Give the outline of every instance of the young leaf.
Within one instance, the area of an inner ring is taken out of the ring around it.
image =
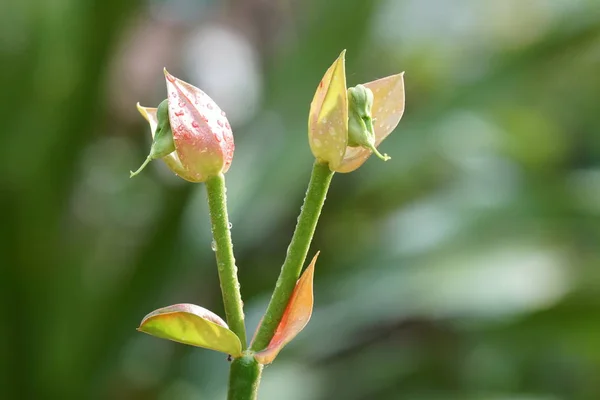
[[[262,364],[268,364],[272,362],[284,346],[292,340],[308,323],[312,314],[313,306],[313,287],[314,267],[319,253],[317,253],[303,274],[298,281],[283,315],[282,319],[278,326],[272,339],[266,349],[255,354],[256,360]]]
[[[238,358],[241,354],[241,343],[238,337],[229,329],[227,325],[220,317],[208,310],[199,306],[191,304],[178,304],[154,310],[144,318],[137,330],[154,336],[186,344],[219,351]]]

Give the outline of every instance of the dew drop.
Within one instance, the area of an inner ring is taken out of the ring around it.
[[[178,103],[179,107],[183,107],[186,106],[186,102],[185,101],[181,101]]]
[[[211,247],[212,251],[216,251],[215,252],[217,251],[217,246],[216,241],[213,240],[211,243]]]
[[[192,122],[192,127],[196,128],[197,129],[199,128],[199,124],[195,121]]]
[[[210,103],[209,103],[205,106],[210,110],[212,110],[214,108],[212,104]]]
[[[321,147],[321,145],[322,145],[320,140],[315,138],[314,141],[315,146],[317,147]]]
[[[182,111],[178,111],[180,112],[175,112],[175,115],[180,117],[184,115],[184,112]]]
[[[224,125],[222,121],[220,120],[218,120],[217,123],[220,127],[223,127]]]
[[[230,221],[228,224],[228,228],[231,229],[232,228],[232,224]]]

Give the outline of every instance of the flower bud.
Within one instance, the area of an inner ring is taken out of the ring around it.
[[[161,158],[173,172],[182,178],[191,182],[205,182],[209,177],[227,172],[232,162],[234,147],[233,135],[225,114],[209,96],[199,89],[172,76],[165,69],[165,74],[168,93],[168,99],[162,102],[158,109],[142,107],[138,105],[138,109],[150,124],[153,138],[153,143],[149,156],[141,167],[132,176],[136,175],[152,160]]]
[[[190,179],[197,182],[203,182],[212,176],[227,172],[231,164],[234,150],[234,143],[232,131],[225,114],[209,96],[199,89],[172,76],[165,70],[168,95],[169,117],[177,154]]]
[[[386,154],[382,156],[375,147],[375,135],[373,125],[373,121],[371,117],[371,110],[373,102],[373,94],[371,90],[362,85],[358,85],[348,89],[348,113],[349,117],[348,124],[348,146],[353,147],[357,147],[361,146],[371,150],[381,159],[386,161],[391,158]]]
[[[328,163],[330,170],[338,172],[350,172],[361,166],[372,153],[384,160],[390,159],[387,155],[381,155],[376,148],[395,128],[401,119],[404,109],[404,94],[403,73],[394,75],[347,89],[344,62],[345,51],[338,58],[326,72],[317,89],[311,105],[309,117],[309,144],[314,155],[319,161]]]

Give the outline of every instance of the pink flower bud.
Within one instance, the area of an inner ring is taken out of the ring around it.
[[[170,169],[177,175],[190,182],[205,182],[209,177],[227,172],[231,164],[234,150],[234,141],[231,127],[224,113],[212,99],[201,90],[172,76],[165,69],[165,73],[168,95],[168,118],[175,150],[162,158]],[[156,109],[143,107],[138,105],[138,110],[150,124],[153,139],[159,123]]]
[[[309,120],[309,143],[314,156],[319,160],[327,163],[332,171],[345,173],[353,171],[361,166],[367,160],[374,150],[397,126],[404,112],[404,92],[403,73],[362,84],[366,88],[372,93],[372,104],[369,102],[368,107],[360,104],[353,104],[355,113],[357,106],[362,108],[360,114],[373,135],[368,143],[358,145],[349,140],[348,133],[349,101],[346,85],[344,50],[338,58],[326,72],[317,89],[310,107]],[[388,155],[380,157],[385,160],[389,159]],[[367,93],[370,100],[371,93]]]
[[[211,98],[201,90],[172,76],[165,70],[166,81],[168,93],[169,118],[177,155],[187,173],[186,179],[198,182],[206,181],[208,177],[224,173],[229,169],[232,161],[234,149],[234,143],[232,131],[225,114]]]

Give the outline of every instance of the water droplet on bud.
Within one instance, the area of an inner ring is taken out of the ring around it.
[[[213,240],[211,243],[211,247],[212,251],[216,251],[215,252],[217,251],[217,246],[216,241]]]

